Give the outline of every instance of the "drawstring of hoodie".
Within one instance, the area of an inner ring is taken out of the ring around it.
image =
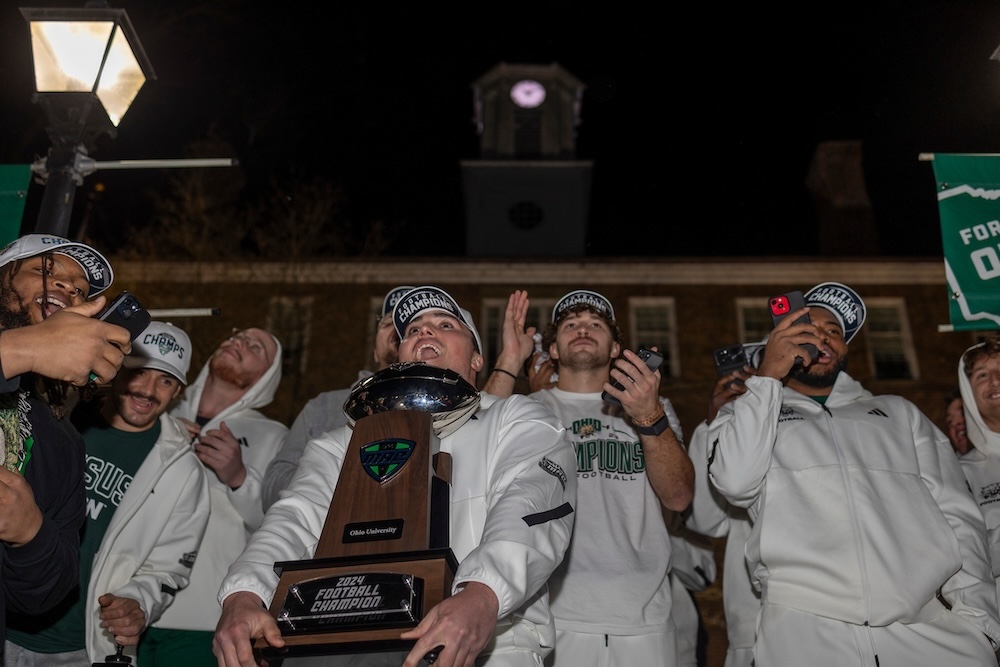
[[[870,643],[875,664],[875,667],[880,667],[879,659],[871,628],[868,622],[864,622],[864,627]]]

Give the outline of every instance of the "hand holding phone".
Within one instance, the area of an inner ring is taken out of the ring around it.
[[[131,340],[133,340],[148,327],[151,321],[151,316],[134,295],[126,290],[113,299],[109,304],[97,317],[102,320],[122,327],[129,331]]]
[[[642,361],[644,361],[647,367],[651,371],[656,371],[662,363],[664,359],[663,355],[658,352],[643,348],[636,353]],[[605,390],[602,394],[602,399],[610,403],[621,406],[620,401]],[[609,383],[617,389],[621,391],[625,390],[624,386],[614,378],[610,378]]]
[[[719,348],[713,351],[713,360],[715,364],[717,372],[717,376],[721,377],[738,370],[742,370],[748,362],[743,344],[736,344],[727,347]]]
[[[803,293],[797,290],[775,296],[769,299],[768,306],[774,327],[778,325],[790,313],[801,309],[806,306]],[[815,345],[807,343],[800,346],[804,349],[811,359],[815,360],[818,355],[818,350]],[[797,319],[793,324],[810,323],[811,319],[807,313]],[[798,357],[795,363],[800,363],[803,359]]]
[[[713,359],[716,369],[718,378],[725,376],[736,371],[741,371],[748,362],[745,349],[742,344],[736,344],[717,349],[713,351]],[[734,383],[743,384],[743,380],[737,378],[733,380]]]
[[[126,290],[111,300],[107,306],[98,316],[100,320],[123,327],[128,331],[132,342],[147,328],[151,321],[151,316],[134,295]],[[98,378],[97,373],[91,372],[90,381],[95,383]]]

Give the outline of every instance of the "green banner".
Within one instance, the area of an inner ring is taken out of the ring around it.
[[[0,247],[19,237],[31,174],[31,165],[0,165]]]
[[[951,324],[955,330],[987,330],[1000,329],[1000,154],[946,154],[934,153],[933,161],[941,225]]]

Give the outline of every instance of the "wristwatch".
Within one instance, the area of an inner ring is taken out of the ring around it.
[[[633,425],[636,432],[642,435],[659,435],[669,428],[669,421],[667,415],[663,414],[657,421],[650,425],[646,426],[639,426]]]

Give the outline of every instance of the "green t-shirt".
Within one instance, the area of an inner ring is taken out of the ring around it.
[[[147,431],[129,432],[116,429],[102,420],[83,431],[86,450],[85,482],[87,502],[86,520],[82,532],[80,552],[80,586],[73,590],[61,604],[47,614],[25,618],[31,629],[7,627],[7,640],[37,653],[61,653],[85,648],[86,593],[92,572],[92,564],[113,515],[136,473],[160,435],[161,429],[159,420]]]

